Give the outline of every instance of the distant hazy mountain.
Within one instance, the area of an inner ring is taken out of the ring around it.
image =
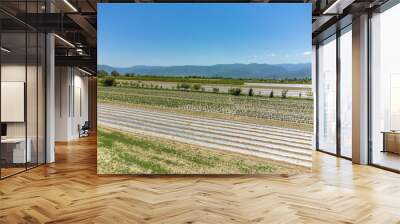
[[[170,76],[193,76],[216,77],[225,77],[236,78],[253,79],[257,78],[270,79],[299,78],[311,78],[311,63],[287,64],[259,64],[255,63],[249,64],[238,64],[220,64],[205,66],[190,65],[178,66],[146,66],[142,65],[129,67],[113,67],[106,65],[98,65],[98,70],[104,70],[110,73],[114,70],[122,74],[130,73],[134,73],[138,75],[147,75]]]

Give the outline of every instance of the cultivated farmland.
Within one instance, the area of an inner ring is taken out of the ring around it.
[[[273,127],[219,119],[212,119],[208,118],[183,115],[175,113],[157,112],[147,110],[100,104],[98,108],[98,123],[102,125],[127,132],[137,132],[152,136],[160,137],[214,149],[221,151],[226,151],[284,162],[307,167],[311,167],[311,133],[289,129]]]
[[[102,103],[112,103],[150,107],[161,109],[170,109],[188,112],[201,112],[205,115],[210,114],[216,114],[244,118],[242,117],[253,119],[257,123],[265,121],[277,121],[279,126],[294,128],[298,128],[304,130],[312,130],[313,116],[313,101],[306,99],[278,98],[271,98],[260,96],[248,96],[244,95],[236,96],[220,93],[169,90],[161,89],[150,89],[126,87],[104,87],[100,86],[98,89],[98,100]]]
[[[255,95],[262,96],[269,96],[272,91],[275,97],[282,97],[285,91],[288,97],[306,99],[313,99],[311,84],[291,83],[273,83],[251,82],[244,82],[243,80],[227,79],[197,79],[181,78],[167,79],[162,77],[149,79],[137,80],[136,79],[132,80],[131,77],[118,77],[117,82],[119,86],[130,87],[153,89],[154,88],[159,89],[177,89],[181,84],[194,86],[195,85],[201,86],[202,92],[213,92],[214,89],[218,89],[220,93],[228,93],[230,88],[241,88],[244,93],[248,93],[251,88],[254,91]],[[141,77],[133,77],[137,79]],[[175,82],[171,80],[176,80]]]
[[[311,132],[313,125],[313,101],[309,99],[252,95],[241,92],[237,93],[211,92],[192,87],[196,84],[191,84],[191,88],[168,89],[152,86],[150,88],[138,86],[98,86],[98,103],[99,143],[98,160],[100,173],[119,173],[123,174],[134,173],[179,173],[183,174],[204,173],[290,173],[297,172],[311,166],[312,155],[311,142]],[[204,160],[209,163],[200,162]]]

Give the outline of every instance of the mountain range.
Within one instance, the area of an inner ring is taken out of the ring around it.
[[[244,64],[236,63],[234,64],[197,65],[167,66],[152,66],[140,65],[128,67],[114,67],[106,65],[98,65],[98,70],[104,70],[110,73],[115,70],[121,74],[134,73],[137,75],[146,75],[169,76],[192,76],[217,77],[251,79],[274,79],[297,78],[311,78],[311,63],[285,64],[257,64],[259,63]]]

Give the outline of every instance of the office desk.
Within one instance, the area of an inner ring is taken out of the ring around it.
[[[3,159],[5,159],[7,163],[11,163],[18,164],[22,163],[31,162],[31,148],[32,142],[30,138],[27,139],[23,138],[3,138],[5,139],[1,139],[2,160]],[[26,152],[25,150],[25,139],[27,143]]]
[[[398,131],[385,131],[387,132],[382,132],[383,136],[383,151],[381,152],[390,152],[398,154],[400,154],[400,132]]]

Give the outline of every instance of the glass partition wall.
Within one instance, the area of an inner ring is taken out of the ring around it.
[[[26,159],[30,156],[26,149],[29,145],[26,144],[26,113],[25,99],[26,87],[26,78],[27,74],[26,69],[26,33],[22,32],[8,33],[1,32],[1,39],[2,54],[1,59],[1,108],[1,142],[0,146],[1,154],[1,178],[5,177],[22,171],[26,169]]]
[[[394,171],[400,172],[400,65],[399,61],[400,43],[400,33],[398,27],[398,21],[400,21],[400,4],[394,4],[389,2],[376,9],[369,19],[370,24],[368,37],[370,41],[369,50],[369,103],[369,159],[368,163],[376,166]],[[318,150],[326,152],[350,159],[352,158],[352,29],[351,25],[339,31],[335,35],[320,43],[317,47],[317,82],[318,90],[317,105],[318,109],[317,116],[318,127],[317,146]]]
[[[340,104],[339,108],[340,114],[340,155],[347,158],[352,158],[352,38],[351,25],[341,31],[340,40],[339,56],[340,72],[340,85],[339,89],[340,99]]]
[[[0,148],[0,177],[1,179],[37,166],[41,164],[45,163],[45,54],[45,35],[32,28],[26,24],[0,12],[0,45],[1,49],[0,64],[1,69],[0,78],[0,90],[1,95],[0,100],[1,141]],[[18,6],[25,9],[25,12],[33,12],[40,9],[34,5],[25,5],[21,1]],[[9,26],[10,22],[14,24]]]
[[[317,148],[318,150],[350,159],[352,156],[351,138],[352,134],[352,69],[352,33],[351,24],[332,36],[319,43],[317,49],[317,87],[318,85],[317,104],[318,111],[317,118]]]
[[[371,62],[370,107],[370,139],[372,143],[370,151],[370,163],[382,167],[398,171],[400,171],[400,77],[400,59],[399,55],[400,49],[400,34],[398,26],[400,19],[400,3],[385,11],[380,13],[374,14],[371,19]]]

